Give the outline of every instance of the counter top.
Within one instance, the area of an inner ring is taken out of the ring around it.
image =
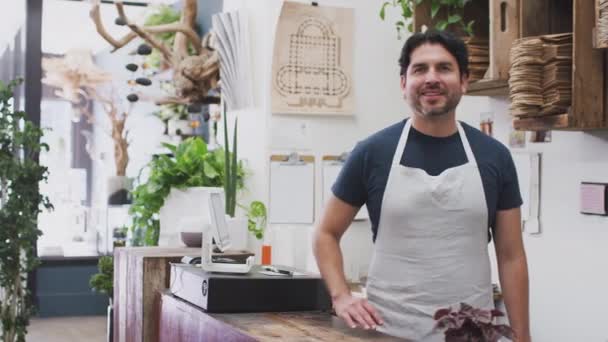
[[[161,302],[160,341],[182,342],[197,341],[233,341],[237,342],[262,341],[367,341],[404,341],[375,331],[356,328],[350,328],[343,323],[341,319],[327,312],[293,312],[249,313],[207,313],[203,310],[174,296],[166,290],[162,295]]]
[[[355,329],[348,327],[341,319],[326,312],[292,312],[290,313],[213,314],[209,316],[232,326],[253,337],[262,341],[273,339],[285,341],[289,340],[322,341],[399,341],[397,339],[373,330]]]

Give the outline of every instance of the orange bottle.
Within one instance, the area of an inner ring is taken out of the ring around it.
[[[271,245],[265,243],[262,245],[262,249],[261,264],[264,265],[270,265],[271,263],[271,255],[272,249]]]

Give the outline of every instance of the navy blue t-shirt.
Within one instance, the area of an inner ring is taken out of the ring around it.
[[[366,203],[372,227],[373,238],[375,242],[379,221],[383,197],[393,156],[407,118],[374,134],[364,140],[359,142],[349,156],[332,188],[334,195],[357,208]],[[522,203],[515,166],[509,150],[502,143],[463,122],[463,128],[477,162],[482,180],[488,211],[488,228],[494,228],[497,211],[519,207]],[[405,150],[401,158],[401,165],[423,169],[432,176],[438,175],[448,168],[466,164],[467,157],[458,132],[450,136],[439,138],[423,134],[412,127],[408,139]]]

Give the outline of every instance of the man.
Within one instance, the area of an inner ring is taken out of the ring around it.
[[[528,282],[527,263],[521,236],[520,217],[521,198],[514,163],[506,146],[470,126],[455,120],[455,110],[468,85],[468,54],[463,42],[445,32],[428,31],[412,35],[404,45],[399,62],[401,67],[401,89],[413,113],[410,118],[384,129],[356,145],[332,189],[334,195],[329,200],[315,235],[313,248],[319,268],[330,292],[336,314],[352,327],[375,328],[388,334],[414,341],[442,340],[441,332],[433,331],[435,310],[464,302],[479,308],[493,308],[493,303],[488,243],[493,235],[501,283],[509,320],[518,341],[530,341],[528,309]],[[345,279],[339,241],[363,203],[367,205],[372,225],[374,248],[366,286],[368,300],[352,297]]]

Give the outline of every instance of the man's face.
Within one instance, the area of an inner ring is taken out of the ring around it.
[[[445,115],[454,111],[462,96],[466,91],[469,79],[465,76],[461,77],[457,61],[442,45],[426,43],[416,48],[411,54],[410,61],[406,74],[401,76],[401,87],[404,96],[416,114],[426,117],[436,117]]]

